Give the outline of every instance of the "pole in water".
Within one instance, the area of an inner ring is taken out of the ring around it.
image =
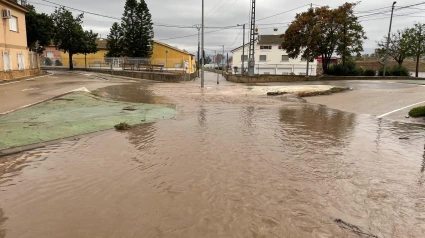
[[[202,33],[201,42],[202,52],[201,69],[201,88],[204,88],[204,62],[205,58],[204,51],[204,0],[202,0]]]

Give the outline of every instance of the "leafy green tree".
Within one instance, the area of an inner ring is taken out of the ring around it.
[[[44,13],[37,13],[32,5],[26,4],[25,7],[29,8],[29,12],[25,14],[26,22],[27,45],[30,50],[36,52],[40,54],[43,52],[45,46],[50,45],[54,34],[54,25],[51,17]]]
[[[205,64],[209,64],[213,61],[212,60],[210,56],[206,56],[208,57],[205,57],[204,62],[204,66]]]
[[[408,55],[412,57],[416,57],[416,72],[415,77],[418,77],[419,67],[419,63],[421,55],[425,54],[425,24],[417,23],[412,28],[408,28],[406,31],[406,39],[407,43],[406,43],[409,47]]]
[[[81,48],[78,53],[80,53],[84,54],[85,58],[85,66],[87,69],[87,58],[86,60],[87,54],[90,54],[95,53],[99,51],[97,45],[96,41],[98,36],[98,34],[93,32],[92,30],[89,31],[85,31],[83,41],[80,46],[81,46]]]
[[[119,57],[123,56],[123,36],[121,27],[116,21],[112,26],[109,34],[107,37],[107,44],[106,44],[108,51],[106,55],[104,56],[109,57]]]
[[[153,47],[153,36],[154,38],[153,24],[151,19],[151,15],[145,0],[140,0],[140,3],[136,0],[126,0],[122,21],[121,25],[123,33],[123,55],[129,57],[149,57],[152,55]]]
[[[366,39],[363,29],[353,11],[357,3],[346,3],[335,9],[331,9],[327,6],[315,8],[311,8],[307,11],[296,15],[295,19],[284,33],[282,46],[291,58],[296,58],[300,56],[305,59],[310,59],[322,57],[323,61],[323,68],[324,74],[328,72],[332,55],[336,52],[342,56],[344,63],[350,57],[363,51],[363,40]]]
[[[398,31],[396,32],[398,33],[393,33],[390,42],[388,50],[388,55],[392,58],[397,62],[399,66],[403,66],[402,65],[404,61],[409,55],[410,46],[407,41],[407,29],[404,30]],[[386,36],[382,41],[378,42],[377,41],[378,47],[375,51],[376,55],[378,55],[379,58],[383,58],[387,57],[386,45],[387,41]]]
[[[340,26],[338,38],[339,38],[336,50],[337,54],[341,55],[342,61],[342,65],[345,66],[347,61],[353,56],[358,56],[363,50],[363,40],[367,39],[364,32],[363,28],[354,14],[354,8],[356,4],[349,3],[345,3],[337,9],[335,9],[337,18],[335,23]]]
[[[78,15],[74,17],[71,12],[67,10],[63,7],[60,8],[56,8],[53,14],[52,13],[52,18],[54,23],[55,29],[53,40],[57,48],[63,51],[69,55],[69,69],[73,70],[73,55],[81,52],[81,45],[85,38],[85,34],[81,26],[82,22],[83,14]]]

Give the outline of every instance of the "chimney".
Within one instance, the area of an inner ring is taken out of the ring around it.
[[[276,28],[274,28],[274,34],[272,35],[278,35],[278,29]]]

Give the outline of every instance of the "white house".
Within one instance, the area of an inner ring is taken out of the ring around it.
[[[307,61],[300,58],[292,59],[289,58],[287,53],[283,50],[281,46],[283,39],[277,32],[275,28],[275,35],[258,35],[255,45],[255,74],[287,75],[291,74],[300,75],[306,75],[307,69]],[[241,46],[231,51],[233,55],[233,74],[241,74],[243,46]],[[309,63],[309,75],[316,76],[317,60]],[[249,49],[249,44],[245,44],[244,65],[245,71],[247,73]],[[237,67],[237,72],[235,72],[235,67]]]

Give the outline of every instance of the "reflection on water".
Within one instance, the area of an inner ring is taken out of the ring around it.
[[[109,131],[101,135],[9,157],[9,161],[23,161],[19,166],[8,165],[6,169],[0,170],[0,204],[10,218],[3,226],[9,237],[251,237],[359,237],[356,231],[381,237],[425,237],[425,192],[423,182],[424,158],[422,129],[409,125],[395,123],[305,104],[294,104],[281,106],[265,105],[219,105],[200,104],[195,107],[196,111],[179,119],[141,125],[124,132]],[[400,136],[409,136],[410,140],[400,140]]]
[[[283,127],[295,128],[297,134],[303,133],[306,136],[310,137],[310,140],[318,141],[327,140],[337,142],[347,137],[348,135],[353,129],[355,122],[355,114],[347,113],[336,110],[329,110],[326,106],[316,105],[312,106],[308,105],[301,106],[290,106],[280,109],[280,118]]]
[[[129,102],[138,103],[148,103],[152,104],[156,103],[160,103],[164,100],[160,97],[156,96],[150,87],[151,83],[128,83],[128,84],[109,86],[110,87],[101,88],[93,92],[96,94],[100,94],[104,97],[110,98],[114,100]]]

